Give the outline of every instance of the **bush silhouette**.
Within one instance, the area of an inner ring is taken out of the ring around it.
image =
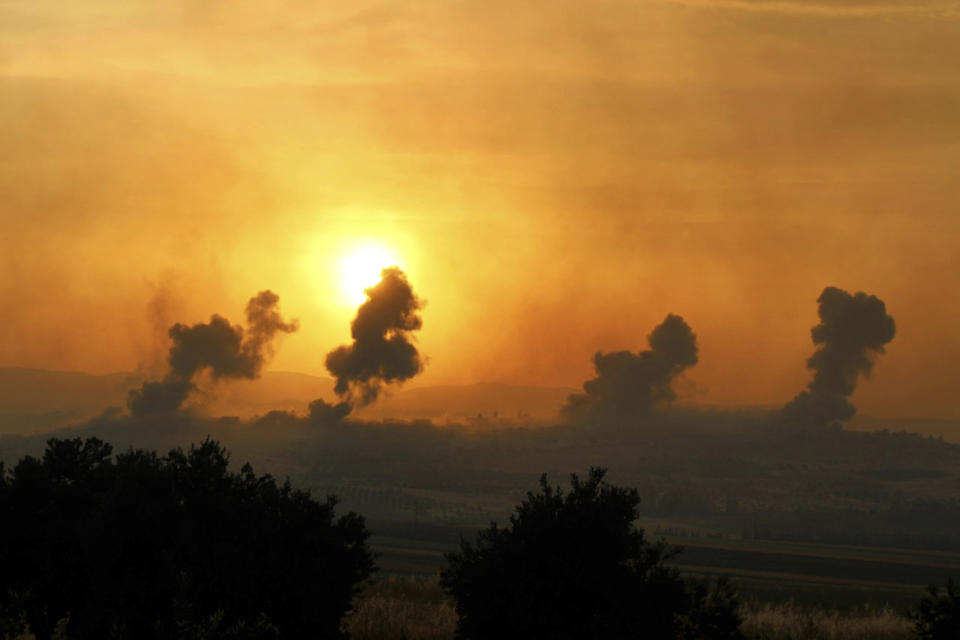
[[[943,590],[936,586],[928,586],[928,595],[922,598],[917,608],[910,613],[918,637],[924,640],[953,640],[960,637],[960,584],[952,579],[948,579]]]
[[[510,637],[561,640],[644,638],[740,638],[736,598],[726,583],[685,582],[675,569],[663,564],[678,551],[661,543],[650,544],[633,524],[640,501],[636,490],[612,486],[604,481],[605,469],[592,468],[585,482],[573,474],[569,493],[550,486],[545,475],[541,477],[539,493],[529,493],[510,518],[510,527],[500,528],[495,524],[479,533],[475,544],[462,539],[459,551],[447,554],[448,567],[441,575],[441,583],[457,602],[459,639],[481,640]]]
[[[43,458],[24,457],[0,482],[0,511],[5,517],[0,532],[0,612],[8,633],[27,623],[38,640],[47,639],[65,619],[67,638],[138,638],[228,637],[341,638],[340,623],[358,587],[373,569],[364,520],[353,513],[334,518],[335,498],[322,502],[267,475],[257,476],[248,464],[238,473],[228,472],[228,454],[217,442],[208,440],[186,452],[177,448],[164,457],[137,449],[112,457],[112,447],[97,439],[49,440]]]

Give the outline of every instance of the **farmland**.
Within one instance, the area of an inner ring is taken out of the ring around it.
[[[683,548],[673,562],[684,573],[702,575],[728,575],[733,579],[742,595],[756,601],[778,603],[791,601],[811,605],[820,604],[846,608],[864,605],[906,607],[914,603],[928,584],[943,583],[948,577],[960,574],[960,557],[959,553],[756,540],[666,536],[666,541]],[[369,526],[373,533],[372,544],[379,557],[381,572],[387,575],[428,576],[435,574],[445,566],[444,552],[456,549],[460,535],[472,540],[476,528],[372,521]]]
[[[368,586],[357,601],[354,610],[344,622],[354,640],[453,640],[457,619],[454,604],[444,593],[435,579],[421,576],[393,576],[380,579]],[[866,606],[843,610],[792,603],[774,603],[746,600],[739,609],[742,621],[741,629],[746,640],[910,640],[914,637],[911,623],[902,612],[887,606]]]

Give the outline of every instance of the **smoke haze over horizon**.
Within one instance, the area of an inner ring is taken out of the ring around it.
[[[169,326],[207,324],[212,310],[237,319],[251,291],[283,291],[285,312],[301,320],[302,328],[272,360],[272,368],[326,376],[323,354],[353,340],[348,330],[357,305],[342,300],[339,266],[345,255],[372,241],[391,251],[430,310],[416,346],[432,358],[412,386],[490,382],[575,388],[595,376],[593,354],[646,351],[645,335],[671,311],[695,328],[700,361],[671,387],[681,403],[782,406],[809,382],[810,326],[817,323],[815,298],[825,285],[877,295],[896,315],[896,338],[866,384],[859,384],[849,400],[865,415],[959,419],[960,327],[960,144],[960,10],[943,0],[824,0],[815,2],[715,0],[588,3],[313,2],[261,0],[237,4],[97,0],[69,6],[50,0],[0,1],[0,180],[2,324],[9,339],[0,342],[0,366],[165,375]]]
[[[673,401],[677,397],[672,385],[675,378],[697,363],[699,347],[694,333],[681,316],[669,314],[647,337],[650,349],[634,354],[628,351],[594,354],[594,365],[598,377],[583,383],[584,393],[571,395],[562,410],[566,418],[577,422],[595,420],[607,423],[634,423]]]
[[[422,329],[422,320],[419,314],[423,304],[416,296],[403,271],[396,267],[382,269],[381,279],[377,284],[366,289],[367,300],[360,305],[351,324],[352,344],[339,346],[328,353],[325,359],[326,368],[336,379],[334,392],[353,406],[365,406],[374,403],[385,385],[401,383],[419,374],[423,368],[423,359],[413,343],[413,332]]]
[[[257,379],[266,361],[273,356],[273,339],[279,333],[293,333],[299,329],[298,321],[285,322],[277,310],[279,296],[268,290],[264,290],[249,300],[246,309],[247,328],[232,324],[224,317],[214,314],[208,323],[200,323],[190,326],[178,323],[169,328],[170,347],[167,361],[170,369],[161,381],[146,381],[139,389],[131,390],[128,397],[128,406],[134,417],[179,410],[191,392],[195,390],[194,377],[206,369],[214,381],[220,380]]]
[[[885,304],[875,296],[860,292],[852,294],[835,287],[826,287],[818,298],[820,323],[811,329],[811,336],[818,349],[807,361],[807,366],[815,372],[806,388],[783,408],[787,420],[806,425],[824,425],[837,421],[847,421],[855,415],[856,409],[849,399],[854,394],[859,378],[869,378],[877,355],[885,353],[885,345],[894,339],[896,331],[894,319],[887,314]]]

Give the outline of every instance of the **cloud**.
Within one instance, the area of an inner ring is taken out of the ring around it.
[[[820,346],[806,363],[815,373],[806,390],[802,391],[783,408],[784,415],[790,422],[808,425],[824,425],[834,421],[849,420],[857,411],[848,398],[853,394],[859,377],[869,377],[873,368],[875,355],[884,353],[884,346],[895,337],[895,324],[893,318],[887,314],[884,302],[875,296],[860,292],[852,294],[835,287],[826,287],[818,298],[820,323],[811,329],[813,343]]]
[[[424,306],[416,296],[403,271],[396,267],[383,269],[380,283],[366,290],[367,300],[359,308],[351,324],[352,344],[338,347],[326,355],[326,367],[336,378],[335,392],[354,406],[363,406],[374,402],[385,384],[402,382],[418,374],[423,369],[423,361],[413,342],[412,332],[421,329],[422,321],[418,311]]]
[[[267,289],[250,299],[246,308],[247,329],[231,323],[224,317],[214,314],[208,323],[200,323],[190,326],[178,323],[169,328],[169,336],[172,341],[167,360],[170,370],[162,380],[146,382],[140,389],[130,390],[127,405],[134,416],[176,411],[195,387],[193,377],[202,370],[208,370],[214,379],[254,379],[258,377],[266,360],[273,355],[272,341],[277,334],[295,332],[298,328],[297,321],[285,322],[277,310],[279,297]]]
[[[150,381],[143,383],[140,389],[130,390],[128,397],[128,404],[131,414],[137,417],[161,413],[167,413],[177,410],[186,400],[189,394],[195,389],[195,385],[188,379],[184,379],[169,375],[161,381]]]
[[[341,422],[351,412],[351,408],[348,402],[329,403],[322,399],[316,399],[308,404],[309,415],[308,418],[311,423],[320,424],[333,424]]]
[[[584,383],[584,394],[571,394],[562,411],[567,418],[574,421],[595,419],[603,421],[632,419],[649,414],[676,397],[671,385],[675,377],[698,362],[698,349],[696,337],[689,325],[678,315],[668,314],[664,321],[654,329],[648,337],[650,349],[634,354],[627,350],[608,353],[598,352],[593,359],[597,377]]]

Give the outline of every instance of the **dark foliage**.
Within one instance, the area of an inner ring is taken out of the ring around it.
[[[922,598],[917,608],[909,615],[914,623],[916,634],[923,640],[953,640],[960,637],[960,583],[952,579],[948,579],[943,590],[935,586],[928,587],[928,595]]]
[[[510,518],[510,526],[502,529],[495,524],[478,534],[476,545],[462,539],[460,551],[447,554],[449,566],[441,575],[442,585],[456,599],[459,618],[458,637],[473,640],[515,637],[536,639],[711,638],[740,638],[736,598],[726,583],[687,583],[665,562],[679,551],[660,543],[649,543],[634,525],[639,499],[636,490],[612,486],[604,481],[605,470],[592,467],[586,482],[573,475],[569,494],[550,486],[542,475],[539,493],[529,493]]]
[[[185,452],[177,448],[164,457],[138,449],[112,457],[111,447],[98,439],[49,440],[43,459],[24,457],[0,483],[0,510],[5,525],[0,529],[0,607],[10,631],[23,619],[39,640],[48,639],[59,621],[66,620],[68,638],[138,638],[227,637],[340,638],[340,622],[361,582],[372,572],[364,520],[353,513],[334,518],[335,498],[321,502],[268,476],[257,476],[248,464],[238,473],[229,473],[227,452],[211,439]]]

